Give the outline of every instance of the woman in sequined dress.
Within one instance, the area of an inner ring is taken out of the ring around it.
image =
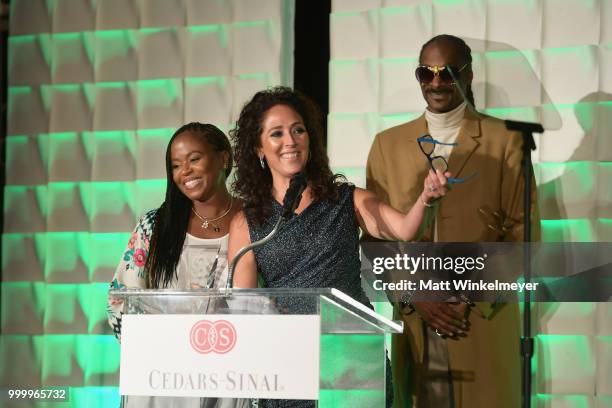
[[[295,214],[271,241],[244,256],[236,266],[233,286],[243,288],[256,287],[259,276],[267,287],[334,287],[368,306],[368,300],[361,287],[358,239],[360,228],[371,236],[384,239],[407,241],[416,237],[427,209],[432,201],[445,195],[448,174],[432,173],[426,178],[423,192],[408,214],[402,214],[379,200],[373,193],[349,184],[341,177],[331,172],[324,148],[320,112],[311,101],[296,91],[283,86],[259,92],[244,106],[234,130],[230,132],[235,147],[236,175],[234,190],[244,200],[244,207],[231,222],[228,254],[230,261],[240,248],[267,235],[272,229],[281,212],[283,199],[292,176],[299,172],[305,173],[308,183]],[[264,407],[314,407],[313,401],[294,401],[270,400],[262,402]]]

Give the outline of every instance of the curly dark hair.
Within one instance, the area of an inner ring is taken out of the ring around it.
[[[337,201],[339,196],[338,185],[345,178],[341,175],[332,173],[323,143],[322,116],[320,109],[309,98],[297,91],[287,87],[280,86],[258,92],[244,106],[234,129],[229,132],[235,148],[236,174],[233,184],[234,192],[244,200],[244,210],[248,220],[256,225],[262,225],[271,214],[272,204],[272,177],[269,166],[261,167],[256,151],[261,145],[262,122],[267,111],[277,105],[285,105],[291,108],[301,116],[309,136],[309,157],[304,171],[311,189],[314,202],[325,200]]]
[[[144,267],[147,288],[159,288],[168,287],[175,275],[177,266],[181,255],[189,221],[190,211],[193,205],[192,201],[181,192],[174,182],[173,178],[171,154],[171,146],[176,137],[186,132],[204,140],[217,152],[228,152],[229,156],[228,165],[225,171],[226,178],[230,174],[232,167],[232,150],[229,141],[223,132],[212,124],[205,124],[194,122],[181,126],[172,136],[167,146],[165,158],[167,181],[165,200],[155,214],[153,231],[150,242],[149,253]]]

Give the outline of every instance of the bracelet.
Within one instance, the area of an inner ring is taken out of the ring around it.
[[[476,306],[475,305],[475,303],[470,300],[465,294],[461,293],[460,292],[459,297],[460,301],[472,307]]]
[[[400,308],[400,312],[407,314],[411,314],[415,312],[416,310],[412,304],[412,303],[401,301],[399,304]]]
[[[430,203],[427,202],[421,198],[420,199],[423,205],[429,208],[432,208],[434,205]]]
[[[401,312],[408,308],[410,311],[406,314],[409,314],[415,311],[414,307],[410,302],[415,292],[411,292],[403,293],[399,301],[400,311]]]

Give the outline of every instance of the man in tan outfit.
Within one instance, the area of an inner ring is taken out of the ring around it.
[[[416,139],[428,133],[436,142],[431,157],[442,156],[447,161],[449,170],[455,178],[466,178],[463,182],[456,183],[442,200],[432,203],[428,211],[430,220],[423,233],[422,241],[449,242],[478,242],[523,241],[523,222],[522,139],[520,134],[506,130],[504,122],[478,113],[473,109],[471,51],[462,39],[448,35],[441,35],[430,40],[422,47],[417,75],[428,108],[422,116],[412,121],[389,129],[377,135],[372,145],[367,164],[367,188],[397,210],[407,212],[418,198],[431,165]],[[405,322],[405,333],[393,338],[392,364],[395,393],[395,407],[440,408],[519,407],[521,398],[519,341],[520,332],[518,307],[516,303],[505,303],[493,310],[490,304],[479,303],[471,308],[466,304],[440,301],[393,305],[395,317]],[[539,221],[535,213],[535,181],[533,184],[532,216],[535,240],[539,237]],[[449,66],[454,75],[449,75]]]

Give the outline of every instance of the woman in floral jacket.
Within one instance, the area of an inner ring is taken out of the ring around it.
[[[167,188],[164,202],[159,208],[148,212],[140,219],[130,238],[109,289],[134,288],[169,288],[184,289],[196,287],[215,288],[225,286],[227,277],[227,247],[230,220],[243,206],[230,195],[226,187],[226,180],[232,169],[232,151],[228,140],[222,131],[210,124],[190,123],[178,129],[171,138],[166,151]],[[194,408],[204,406],[213,408],[228,408],[247,407],[249,399],[212,399],[165,397],[130,396],[126,403],[127,407],[141,407]],[[116,336],[120,340],[123,303],[121,299],[110,296],[107,308],[109,322]]]
[[[234,214],[241,209],[241,204],[230,195],[226,187],[226,180],[232,168],[232,152],[228,139],[222,131],[210,124],[190,123],[178,129],[171,138],[166,153],[167,188],[164,202],[159,208],[148,212],[140,219],[131,236],[111,284],[111,289],[130,288],[171,288],[184,289],[194,287],[224,287],[227,274],[227,248],[229,224]],[[116,336],[120,339],[122,300],[109,296],[108,310],[109,322]]]

